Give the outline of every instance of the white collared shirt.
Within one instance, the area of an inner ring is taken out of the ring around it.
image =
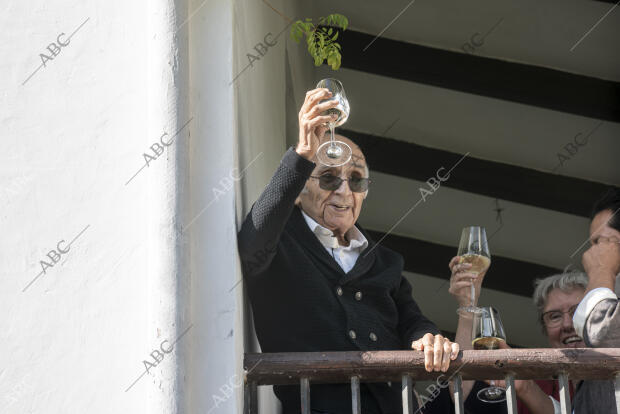
[[[310,229],[315,235],[328,252],[335,260],[345,273],[348,273],[354,266],[360,254],[368,245],[368,241],[355,225],[347,231],[346,235],[349,241],[349,246],[340,246],[336,237],[334,236],[332,231],[322,226],[315,221],[302,210],[302,214]]]

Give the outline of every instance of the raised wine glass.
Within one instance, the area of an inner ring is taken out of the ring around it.
[[[463,228],[457,254],[461,258],[459,263],[468,263],[472,265],[467,271],[479,275],[489,268],[491,260],[485,229],[479,226],[471,226]],[[456,311],[460,314],[471,312],[476,313],[479,309],[475,303],[475,287],[472,282],[471,289],[471,306],[461,307]]]
[[[498,349],[501,342],[506,340],[505,332],[498,311],[492,307],[484,307],[474,314],[472,333],[472,343],[474,350],[493,349]],[[506,392],[505,388],[499,387],[494,384],[494,381],[490,381],[490,386],[480,390],[476,396],[483,402],[492,403],[502,402],[506,400]]]
[[[334,133],[335,127],[344,124],[348,118],[350,111],[349,105],[342,83],[336,79],[330,78],[319,81],[316,87],[328,89],[332,94],[331,98],[321,101],[321,103],[331,100],[337,100],[339,105],[326,111],[321,115],[330,115],[335,114],[338,116],[336,120],[328,123],[331,135],[330,140],[322,144],[317,151],[317,159],[326,166],[335,167],[346,164],[351,159],[352,151],[349,145],[341,141],[335,140]]]

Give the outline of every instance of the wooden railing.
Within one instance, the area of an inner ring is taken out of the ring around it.
[[[560,386],[560,403],[563,414],[571,414],[571,406],[568,380],[595,379],[615,379],[615,397],[620,414],[620,348],[546,349],[517,349],[474,351],[463,351],[456,360],[451,362],[449,370],[445,373],[435,372],[429,373],[424,370],[423,353],[419,351],[377,351],[246,354],[244,359],[245,377],[245,414],[257,414],[257,385],[269,385],[300,384],[302,408],[301,414],[310,414],[310,383],[352,383],[352,414],[360,414],[360,382],[377,382],[402,381],[403,414],[413,414],[413,383],[419,380],[434,380],[441,374],[454,380],[454,398],[456,414],[463,414],[462,380],[479,379],[506,379],[508,414],[517,414],[514,379],[558,379]]]

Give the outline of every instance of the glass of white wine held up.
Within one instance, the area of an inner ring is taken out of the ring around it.
[[[334,131],[335,127],[340,126],[346,122],[349,116],[350,110],[349,104],[342,83],[336,79],[329,78],[320,80],[316,87],[328,89],[332,94],[331,98],[321,101],[321,103],[331,100],[337,100],[339,105],[326,111],[321,115],[337,115],[337,119],[328,123],[331,135],[330,140],[322,144],[317,151],[317,159],[324,165],[334,167],[343,165],[350,161],[352,154],[350,146],[343,142],[335,140]]]
[[[492,307],[477,308],[479,309],[474,315],[472,331],[472,345],[475,350],[499,349],[501,342],[506,340],[505,332],[498,311]],[[495,386],[493,381],[490,381],[490,386],[480,390],[477,395],[480,400],[489,403],[494,403],[501,402],[506,400],[506,390],[501,387]]]
[[[457,254],[460,258],[459,263],[467,263],[471,264],[471,268],[466,271],[470,273],[474,273],[478,276],[484,272],[489,268],[491,261],[491,257],[484,227],[476,226],[471,226],[463,228]],[[460,314],[467,313],[476,313],[480,308],[476,307],[475,300],[475,286],[472,282],[471,289],[471,301],[470,306],[461,307],[456,311]]]

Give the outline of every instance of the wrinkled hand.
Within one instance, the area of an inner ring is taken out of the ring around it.
[[[451,259],[449,266],[452,273],[450,280],[449,292],[453,295],[461,307],[468,306],[471,304],[471,284],[474,283],[476,296],[475,294],[474,304],[477,304],[481,289],[482,282],[486,273],[486,270],[478,275],[474,273],[468,272],[472,265],[468,263],[459,263],[462,257],[456,256]]]
[[[425,368],[427,372],[436,371],[446,372],[447,371],[451,360],[455,360],[459,352],[459,344],[451,341],[441,335],[435,335],[428,333],[421,338],[411,343],[411,348],[415,350],[423,351],[425,359]]]
[[[582,255],[582,263],[586,272],[590,279],[597,278],[611,278],[612,282],[615,281],[615,277],[620,271],[620,240],[614,237],[599,237],[596,244],[594,244]]]
[[[336,119],[338,115],[321,115],[325,110],[338,106],[338,101],[334,99],[322,103],[318,103],[323,100],[328,99],[332,96],[331,92],[325,88],[318,88],[307,92],[304,103],[301,108],[298,116],[299,124],[299,137],[296,152],[303,157],[309,160],[314,156],[318,148],[320,141],[328,128],[327,123],[332,120]]]

